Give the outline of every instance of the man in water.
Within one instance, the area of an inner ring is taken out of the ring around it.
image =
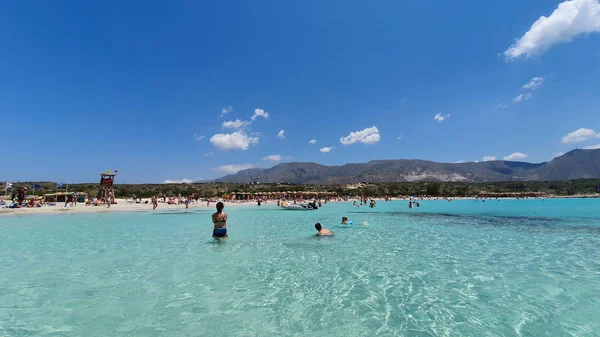
[[[224,206],[223,202],[218,202],[216,205],[217,212],[212,215],[212,219],[214,226],[213,233],[212,237],[216,240],[227,239],[228,235],[226,225],[227,227],[227,213],[223,212]]]
[[[333,232],[328,229],[322,227],[320,223],[316,223],[315,225],[315,229],[318,231],[317,236],[332,236],[333,234]]]

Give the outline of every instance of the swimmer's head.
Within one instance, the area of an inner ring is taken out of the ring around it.
[[[315,229],[318,231],[321,231],[322,227],[320,223],[316,223],[315,225]]]
[[[224,208],[224,204],[222,202],[218,202],[216,205],[217,212],[218,211],[222,211]]]

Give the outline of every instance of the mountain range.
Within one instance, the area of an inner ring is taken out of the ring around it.
[[[441,163],[429,161],[408,159],[390,160],[377,160],[364,163],[351,163],[338,166],[327,166],[311,162],[299,162],[283,163],[270,168],[257,168],[245,170],[214,180],[220,182],[245,183],[259,182],[264,183],[320,184],[344,184],[364,182],[409,182],[413,181],[468,182],[517,181],[544,181],[565,180],[600,177],[600,149],[588,150],[577,149],[555,158],[548,162],[538,163],[532,163],[508,161],[496,161],[453,163]]]

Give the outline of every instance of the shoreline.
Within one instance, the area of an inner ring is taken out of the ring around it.
[[[73,207],[53,206],[47,206],[32,208],[0,208],[0,217],[9,216],[47,215],[58,214],[81,214],[100,213],[123,212],[152,212],[152,204],[141,204],[127,202],[127,199],[116,199],[117,204],[112,204],[110,208],[104,205],[98,206],[87,206],[83,203]],[[184,204],[169,204],[159,203],[156,211],[207,210],[215,210],[216,202],[211,202],[208,208],[204,202],[192,204],[186,209]],[[599,199],[600,195],[577,195],[573,196],[554,196],[543,198],[525,198],[521,200],[557,199]],[[232,207],[236,208],[241,207],[256,206],[256,201],[224,201],[226,208]],[[436,198],[413,199],[413,201],[436,201],[457,200],[474,200],[474,197],[464,198],[454,198],[440,197]],[[277,200],[272,200],[268,201],[263,201],[263,205],[268,206],[276,206]],[[341,203],[345,202],[352,203],[355,199],[338,201],[329,201],[329,203]],[[409,201],[412,199],[406,198],[394,198],[390,201]],[[377,202],[386,202],[384,198],[372,198]],[[514,200],[518,198],[496,198],[499,200]],[[478,198],[481,199],[497,199],[495,198]]]

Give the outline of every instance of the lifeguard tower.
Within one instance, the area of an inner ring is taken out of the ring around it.
[[[98,195],[98,199],[102,200],[104,198],[108,202],[114,202],[114,179],[117,173],[111,173],[108,170],[107,173],[100,173],[100,187]],[[109,196],[109,192],[113,199],[108,201]]]

